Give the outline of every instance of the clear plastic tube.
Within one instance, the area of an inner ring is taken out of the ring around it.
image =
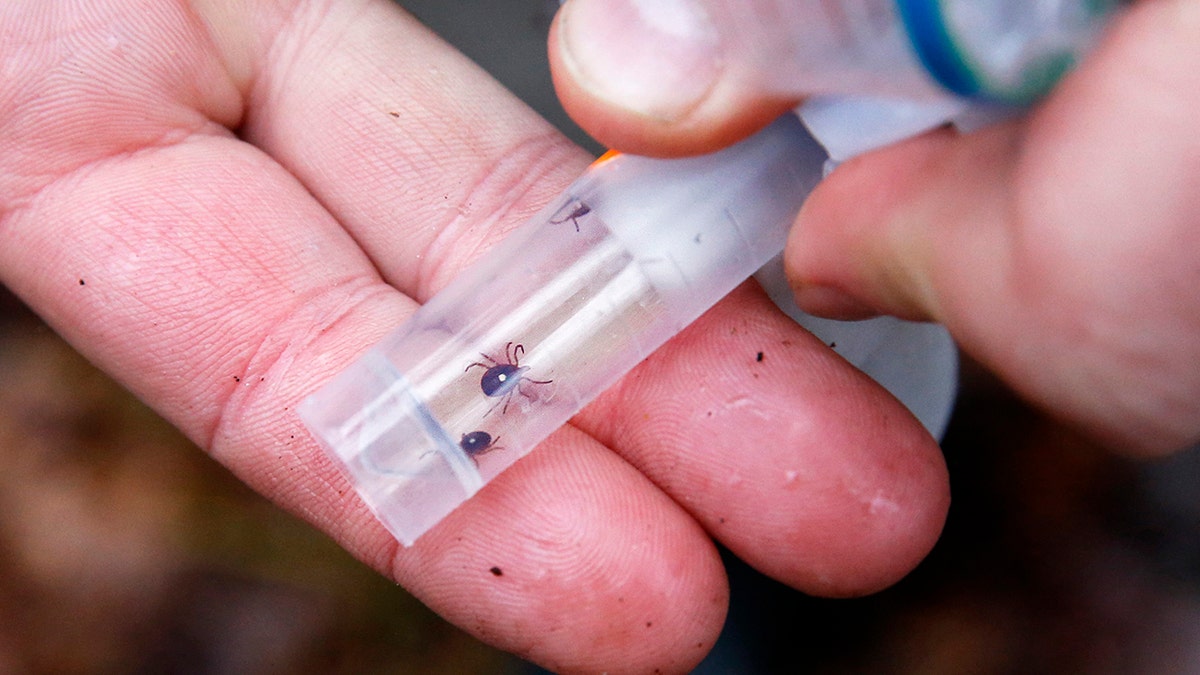
[[[372,350],[302,403],[299,413],[316,437],[344,467],[359,493],[401,543],[408,545],[574,415],[579,410],[778,253],[802,201],[819,179],[826,155],[794,116],[786,116],[747,141],[712,155],[681,160],[659,160],[623,155],[597,162],[557,200],[468,269]]]
[[[383,341],[300,405],[300,415],[318,440],[344,468],[361,496],[402,544],[409,545],[780,251],[796,211],[820,178],[827,155],[794,117],[786,116],[747,141],[709,156],[671,161],[621,155],[596,163],[560,198],[472,266]],[[713,2],[713,19],[731,27],[730,39],[747,41],[764,60],[746,76],[779,75],[768,85],[788,92],[854,94],[932,101],[934,121],[948,114],[945,91],[1018,104],[1042,93],[1087,47],[1116,2],[1106,0],[890,0],[779,0],[755,14],[735,13]],[[839,158],[927,126],[929,111],[879,114],[876,106],[850,100],[851,110],[827,100],[808,104],[806,119],[832,146]],[[763,20],[788,27],[785,31],[755,29]],[[767,68],[781,61],[794,65],[791,69]],[[771,43],[763,35],[787,35]]]
[[[1115,0],[780,0],[756,4],[757,12],[744,12],[734,3],[699,0],[739,53],[753,55],[742,76],[768,90],[791,94],[866,95],[920,100],[936,98],[950,92],[962,96],[1009,104],[1025,104],[1044,93],[1090,46],[1119,3]]]

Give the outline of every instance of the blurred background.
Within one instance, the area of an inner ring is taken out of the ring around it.
[[[533,673],[537,669],[474,640],[441,620],[403,591],[356,562],[325,537],[256,496],[126,392],[88,364],[0,286],[0,673]],[[1195,452],[1144,465],[1116,459],[1080,436],[1028,408],[968,361],[962,369],[962,391],[943,444],[951,472],[954,502],[944,537],[928,559],[898,586],[866,599],[823,601],[781,587],[728,558],[733,592],[729,625],[700,673],[1200,673],[1200,459]],[[557,2],[408,0],[400,2],[585,146],[599,149],[570,124],[555,102],[544,57],[544,36]]]

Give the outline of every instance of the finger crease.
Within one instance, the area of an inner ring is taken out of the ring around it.
[[[472,188],[445,224],[439,227],[439,233],[418,257],[420,264],[416,278],[416,297],[423,302],[452,279],[467,263],[475,259],[520,224],[520,218],[542,205],[528,203],[536,188],[564,165],[570,165],[578,160],[577,149],[553,131],[523,138],[512,145],[480,173]],[[498,204],[497,208],[477,211],[475,204]]]

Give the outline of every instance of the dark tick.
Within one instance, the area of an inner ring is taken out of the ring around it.
[[[475,458],[487,452],[500,448],[495,445],[500,437],[493,438],[487,432],[481,431],[473,431],[462,435],[459,445],[462,450],[470,457]]]
[[[480,354],[489,363],[475,362],[467,366],[464,373],[474,367],[480,367],[486,369],[480,381],[481,389],[487,397],[503,397],[502,414],[506,413],[512,394],[519,393],[532,401],[531,396],[522,389],[521,385],[526,382],[539,385],[550,384],[554,380],[534,380],[523,375],[530,368],[520,365],[519,361],[525,350],[522,344],[508,342],[505,348],[503,362],[484,354]]]
[[[592,208],[583,202],[579,202],[572,212],[560,219],[550,221],[551,224],[561,224],[570,221],[574,226],[578,233],[580,230],[578,219],[590,213]]]

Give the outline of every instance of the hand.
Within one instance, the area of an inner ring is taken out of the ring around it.
[[[1089,58],[1025,119],[963,136],[942,130],[842,164],[811,196],[794,227],[785,260],[800,305],[816,313],[847,318],[881,312],[944,323],[962,346],[1032,400],[1116,446],[1142,455],[1176,450],[1200,439],[1200,145],[1200,62],[1193,47],[1200,36],[1200,14],[1193,3],[1165,0],[1137,3],[1117,19]],[[684,10],[700,5],[694,0],[654,3],[571,0],[559,14],[551,44],[557,86],[570,113],[604,143],[653,154],[681,154],[731,143],[797,103],[805,92],[776,92],[752,85],[773,76],[746,76],[758,62],[744,47],[755,40],[725,40],[726,23],[710,23]],[[767,17],[770,0],[710,1],[709,9]],[[629,83],[617,85],[606,75],[618,69],[639,73],[634,82],[660,82],[651,98],[640,98]],[[666,59],[646,55],[632,44],[658,44],[653,25],[668,27]],[[762,45],[797,27],[765,21],[756,24]],[[773,63],[782,75],[796,63]]]
[[[0,11],[0,279],[88,357],[106,369],[250,485],[329,533],[351,552],[481,639],[560,670],[687,670],[710,648],[723,622],[728,590],[712,536],[766,573],[811,593],[852,596],[889,585],[923,558],[940,531],[949,497],[939,448],[899,404],[778,313],[751,284],[740,289],[408,550],[397,546],[302,427],[294,407],[575,177],[590,159],[390,2],[176,2],[121,0],[78,4],[17,0]]]

